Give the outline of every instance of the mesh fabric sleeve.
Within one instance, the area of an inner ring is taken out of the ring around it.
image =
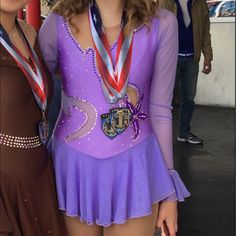
[[[173,148],[172,125],[172,104],[173,92],[174,86],[178,52],[178,26],[176,17],[173,14],[166,10],[161,9],[159,12],[159,20],[157,44],[157,48],[151,87],[150,100],[150,115],[152,126],[160,147],[165,162],[176,190],[175,194],[168,199],[171,200],[177,200],[181,201],[190,194],[187,190],[178,175],[173,166]]]
[[[53,95],[50,101],[48,109],[48,117],[50,130],[49,131],[50,136],[52,135],[54,127],[58,117],[61,105],[61,82],[60,78],[56,72],[58,72],[58,63],[59,59],[58,54],[57,30],[57,24],[58,18],[59,16],[55,14],[50,14],[46,19],[43,24],[40,30],[39,35],[39,42],[42,55],[45,62],[51,74],[51,78],[53,82]]]
[[[56,71],[58,66],[58,54],[57,35],[57,20],[59,16],[56,14],[51,13],[53,14],[48,15],[48,16],[44,22],[39,32],[39,41],[41,52],[43,56],[45,62],[51,74],[55,74]]]

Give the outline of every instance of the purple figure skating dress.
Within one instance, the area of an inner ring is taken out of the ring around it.
[[[124,223],[129,219],[145,216],[151,213],[153,204],[166,199],[170,201],[176,200],[183,201],[189,194],[178,174],[173,168],[172,139],[172,124],[171,105],[175,76],[178,46],[177,33],[177,23],[174,15],[160,8],[157,18],[153,19],[150,29],[145,26],[136,29],[133,38],[133,45],[132,62],[130,70],[128,87],[138,99],[136,104],[131,103],[128,94],[114,104],[107,102],[102,89],[100,75],[98,71],[95,50],[91,48],[83,50],[70,31],[68,23],[63,17],[56,14],[49,15],[41,29],[39,36],[42,53],[51,73],[55,73],[57,66],[59,66],[62,78],[62,104],[60,113],[51,142],[51,146],[53,154],[59,206],[68,216],[77,217],[83,222],[105,226]],[[120,121],[118,108],[128,108],[132,115],[132,121],[123,132],[114,134],[113,129],[108,124],[106,115],[113,117],[112,121],[118,128],[124,120]],[[113,60],[115,60],[117,45],[116,41],[110,49]],[[108,137],[111,133],[113,138]]]

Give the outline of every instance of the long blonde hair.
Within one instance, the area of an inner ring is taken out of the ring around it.
[[[156,13],[158,6],[158,1],[152,0],[124,0],[124,11],[126,19],[125,31],[127,34],[129,33],[143,24],[148,26],[150,24],[151,20],[156,14]],[[75,15],[80,14],[87,10],[88,7],[91,1],[92,0],[57,0],[56,4],[55,5],[52,10],[52,12],[57,13],[63,16],[64,17],[71,23],[72,16]]]

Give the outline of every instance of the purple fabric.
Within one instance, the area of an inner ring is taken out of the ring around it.
[[[68,24],[60,15],[57,19],[57,37],[58,54],[60,71],[62,75],[62,85],[63,89],[62,104],[62,110],[59,116],[54,134],[62,140],[66,140],[68,136],[72,136],[78,129],[87,130],[79,137],[67,142],[72,148],[91,156],[101,159],[108,158],[112,156],[123,152],[136,145],[146,138],[152,131],[150,119],[139,122],[141,132],[135,142],[133,139],[134,133],[131,125],[129,126],[122,135],[118,135],[115,139],[111,140],[104,134],[101,128],[101,115],[109,112],[109,109],[126,106],[126,102],[125,98],[121,100],[116,104],[109,104],[104,96],[99,76],[95,59],[95,51],[90,48],[84,51],[74,39],[69,30]],[[152,61],[155,55],[156,47],[156,41],[145,38],[145,46],[142,50],[142,56],[147,57],[147,64],[140,68],[142,61],[141,55],[131,64],[131,72],[129,78],[129,85],[135,87],[140,98],[143,94],[144,97],[140,111],[149,115],[149,98],[151,77],[153,69],[153,65]],[[143,29],[135,33],[135,38],[133,46],[133,53],[139,51],[139,42],[143,39],[143,35],[147,35],[147,28]],[[111,55],[115,58],[117,46],[115,43],[111,50]],[[149,55],[148,46],[153,48],[152,58]],[[95,125],[87,123],[87,117],[90,122],[93,120]],[[145,71],[145,76],[140,76],[142,73],[141,69]],[[155,29],[152,34],[156,34],[157,29]],[[83,104],[84,109],[80,109]]]
[[[53,137],[51,144],[54,156],[54,165],[56,172],[56,181],[59,205],[60,209],[66,212],[68,216],[79,217],[81,221],[85,221],[88,224],[95,224],[109,227],[112,223],[121,224],[132,218],[135,218],[150,214],[152,209],[152,205],[166,198],[175,194],[177,187],[177,195],[180,201],[189,195],[178,175],[173,174],[175,186],[163,160],[159,147],[154,134],[152,134],[139,145],[138,148],[132,148],[121,154],[102,160],[80,153],[66,144],[63,140]]]
[[[177,22],[175,16],[166,10],[161,9],[158,14],[158,18],[153,19],[150,31],[145,26],[135,30],[131,68],[129,78],[129,86],[135,90],[138,97],[143,99],[139,112],[147,115],[149,119],[139,120],[135,123],[141,131],[135,140],[135,133],[131,125],[121,134],[112,140],[103,133],[101,115],[116,107],[123,107],[127,105],[127,97],[112,105],[106,102],[101,86],[100,77],[97,67],[94,48],[83,50],[78,42],[74,38],[70,32],[68,24],[62,16],[51,14],[46,20],[40,31],[39,40],[43,56],[52,74],[59,68],[62,76],[62,108],[56,125],[52,142],[52,148],[55,166],[57,187],[60,208],[66,211],[66,214],[80,217],[84,221],[109,226],[112,222],[123,223],[129,218],[138,217],[151,213],[152,203],[165,199],[182,201],[189,194],[176,172],[167,170],[173,168],[172,133],[172,125],[171,104],[175,79],[178,45]],[[114,61],[117,48],[116,41],[110,49]]]
[[[158,18],[153,20],[152,26],[149,32],[145,27],[138,30],[134,35],[133,58],[129,82],[138,86],[144,96],[143,111],[149,115],[150,119],[142,123],[141,134],[136,141],[136,145],[150,134],[153,129],[159,142],[164,159],[168,168],[173,169],[172,127],[171,100],[172,100],[177,58],[178,44],[178,28],[176,19],[174,15],[166,10],[160,9],[158,13]],[[39,35],[39,39],[42,53],[50,71],[54,74],[58,65],[62,74],[63,89],[68,96],[78,98],[82,98],[91,103],[96,107],[98,114],[98,118],[102,113],[107,113],[112,106],[106,103],[103,95],[99,76],[96,66],[94,51],[91,47],[83,51],[80,45],[73,37],[69,31],[68,26],[63,17],[54,14],[50,14],[42,26]],[[102,133],[100,122],[97,122],[94,131],[88,136],[83,139],[77,140],[70,142],[71,146],[83,152],[99,158],[105,158],[124,151],[133,146],[132,138],[133,132],[130,127],[123,135],[118,137],[112,142]],[[74,131],[84,124],[84,113],[73,112],[71,117],[66,116],[62,111],[57,124],[56,132],[56,136],[63,138],[70,132]],[[116,53],[116,43],[111,47],[111,53],[114,60]],[[90,149],[96,147],[93,151]],[[117,105],[122,105],[122,102]],[[97,137],[99,137],[99,143]]]
[[[179,175],[176,170],[169,170],[169,172],[171,176],[172,180],[174,184],[175,190],[175,195],[176,195],[174,199],[172,199],[173,200],[177,200],[181,202],[185,200],[186,197],[190,196],[190,194],[187,190],[185,186],[181,180],[179,176]],[[171,198],[169,196],[168,200],[171,200]]]

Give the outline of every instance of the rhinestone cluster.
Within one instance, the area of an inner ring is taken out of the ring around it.
[[[19,148],[24,148],[28,149],[29,148],[33,148],[41,146],[42,144],[39,136],[29,137],[20,137],[8,135],[0,133],[0,145],[5,145],[10,147]]]

